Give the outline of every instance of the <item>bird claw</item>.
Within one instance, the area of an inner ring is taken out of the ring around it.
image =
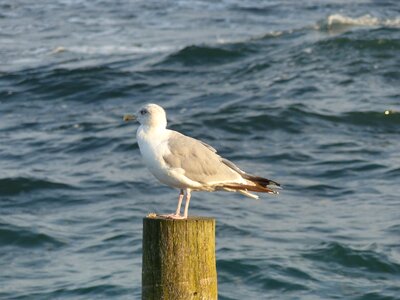
[[[185,217],[178,214],[168,214],[164,215],[159,215],[159,217],[162,217],[168,219],[186,219]]]

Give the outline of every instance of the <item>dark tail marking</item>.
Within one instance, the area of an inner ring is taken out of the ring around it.
[[[280,184],[272,180],[269,180],[269,179],[257,176],[250,175],[246,173],[241,175],[243,178],[263,187],[267,188],[269,186],[273,188],[280,188],[281,186]]]
[[[222,162],[229,167],[238,173],[245,179],[252,182],[256,185],[255,187],[251,186],[243,185],[244,188],[250,191],[260,192],[264,192],[277,194],[278,193],[270,188],[270,187],[275,188],[280,188],[281,186],[280,184],[274,181],[261,177],[248,174],[240,169],[235,164],[230,161],[226,159],[222,159]],[[237,188],[235,189],[238,189],[243,190],[243,189]]]

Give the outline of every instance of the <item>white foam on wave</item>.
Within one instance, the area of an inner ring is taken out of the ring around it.
[[[400,27],[400,18],[388,19],[381,19],[372,16],[368,14],[357,18],[354,18],[339,14],[334,14],[329,16],[328,15],[326,22],[326,26],[330,29],[334,29],[335,27],[346,26],[375,26],[396,27]]]
[[[60,46],[56,48],[52,51],[54,53],[69,52],[85,54],[89,54],[110,55],[115,54],[119,55],[124,54],[133,54],[160,53],[167,52],[171,51],[175,49],[175,47],[163,45],[161,46],[146,47],[136,46],[126,46],[104,45],[99,46],[74,46],[66,47]]]
[[[216,36],[216,43],[220,45],[230,44],[241,43],[246,43],[250,41],[255,41],[267,38],[278,37],[284,34],[286,32],[282,31],[270,31],[270,32],[248,37],[249,36],[241,37],[234,37],[236,38],[230,37],[226,38],[224,37]],[[291,33],[291,32],[292,31],[288,32]]]

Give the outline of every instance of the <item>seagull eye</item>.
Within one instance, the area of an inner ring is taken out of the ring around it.
[[[140,111],[141,116],[142,115],[144,115],[148,112],[147,111],[143,109],[143,110]]]

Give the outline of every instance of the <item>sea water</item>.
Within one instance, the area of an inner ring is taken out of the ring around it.
[[[284,188],[278,196],[262,195],[259,201],[231,193],[193,193],[189,214],[213,217],[217,220],[217,258],[219,299],[400,299],[400,5],[398,1],[237,1],[189,1],[13,0],[0,3],[0,299],[141,299],[141,262],[142,218],[151,212],[170,214],[175,208],[179,191],[159,184],[143,166],[135,136],[137,125],[122,123],[122,116],[149,102],[161,104],[168,113],[169,127],[210,144],[245,171],[279,181]]]

